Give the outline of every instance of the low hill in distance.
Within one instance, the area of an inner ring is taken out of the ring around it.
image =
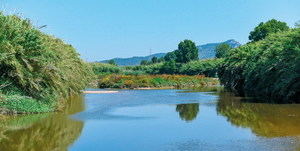
[[[229,45],[233,48],[239,47],[241,44],[238,42],[232,39],[224,42],[216,43],[211,43],[197,46],[197,47],[199,51],[199,58],[201,59],[205,59],[214,58],[215,56],[215,51],[216,47],[220,44],[225,43]],[[153,56],[154,57],[160,58],[165,56],[167,54],[165,53],[158,53],[154,54],[146,56],[138,56],[127,58],[112,58],[114,59],[111,59],[115,61],[117,65],[122,66],[130,66],[139,65],[142,60],[151,60]],[[98,62],[105,63],[106,63],[110,60],[103,60]]]

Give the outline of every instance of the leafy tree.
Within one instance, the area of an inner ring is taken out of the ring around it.
[[[199,111],[199,104],[197,103],[193,103],[195,104],[180,104],[176,106],[176,111],[179,112],[179,115],[181,119],[187,121],[191,121],[195,119],[196,118]]]
[[[217,75],[218,67],[222,64],[222,60],[224,59],[205,59],[207,60],[202,60],[192,61],[188,63],[182,65],[179,70],[179,74],[188,75],[204,75],[207,77],[217,77]]]
[[[114,65],[117,65],[113,59],[111,60],[110,61],[109,59],[108,64]]]
[[[233,48],[229,47],[231,46],[225,43],[223,43],[221,44],[216,47],[216,58],[221,58],[225,57],[225,55]]]
[[[175,51],[176,58],[176,62],[181,63],[185,63],[189,62],[193,60],[198,60],[198,48],[197,48],[195,43],[193,41],[189,40],[183,40],[185,41],[181,41],[178,46],[178,50]]]
[[[258,41],[266,38],[269,34],[274,33],[280,32],[281,31],[285,31],[289,30],[289,29],[288,25],[284,22],[281,22],[274,19],[272,19],[265,23],[261,22],[257,27],[255,27],[254,31],[251,31],[250,33],[249,40],[254,41]]]
[[[160,69],[160,73],[163,74],[173,74],[177,73],[178,69],[179,69],[175,61],[174,60],[170,60],[172,61],[165,62]]]
[[[158,63],[158,58],[154,56],[154,58],[153,56],[151,60],[152,62],[153,63]]]
[[[164,57],[162,57],[158,59],[158,63],[163,62],[165,61]]]
[[[174,60],[175,62],[176,58],[176,55],[174,51],[172,52],[170,52],[165,55],[164,59],[165,61],[169,61]]]

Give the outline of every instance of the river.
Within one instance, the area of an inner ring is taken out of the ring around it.
[[[87,94],[70,98],[68,106],[64,112],[21,116],[16,117],[5,120],[0,123],[0,151],[103,151],[223,151],[300,151],[300,105],[292,104],[274,104],[252,103],[227,92],[204,92],[180,90],[120,90],[120,93],[104,94]]]

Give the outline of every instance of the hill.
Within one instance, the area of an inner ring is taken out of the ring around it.
[[[224,42],[216,43],[209,43],[204,45],[200,45],[196,47],[199,49],[199,58],[202,59],[214,58],[215,56],[215,50],[218,45],[224,43],[228,44],[233,48],[235,48],[241,45],[240,43],[232,39]],[[165,56],[167,54],[165,53],[158,53],[147,56],[138,56],[127,58],[113,58],[117,65],[124,66],[130,66],[139,65],[142,60],[151,60],[152,57],[156,57],[160,58]],[[105,63],[106,63],[110,60],[103,60],[98,62]]]

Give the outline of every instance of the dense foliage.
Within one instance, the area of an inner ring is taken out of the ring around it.
[[[164,56],[164,60],[167,61],[173,61],[171,60],[175,61],[176,60],[176,56],[175,52],[169,52]],[[176,50],[175,49],[175,51],[176,51]]]
[[[67,97],[72,93],[76,93],[83,89],[89,81],[91,73],[89,66],[80,59],[78,54],[72,46],[64,43],[63,41],[52,36],[44,34],[34,27],[33,27],[28,19],[24,20],[16,16],[6,16],[0,13],[0,96],[0,108],[6,108],[12,110],[23,112],[41,112],[53,110],[53,106],[57,106],[57,100]]]
[[[147,65],[136,66],[132,66],[120,67],[107,64],[99,63],[92,63],[92,65],[94,72],[98,75],[106,74],[110,74],[115,73],[113,74],[134,75],[143,75],[148,74],[152,75],[161,74],[171,74],[192,75],[204,75],[208,77],[217,77],[217,74],[218,68],[221,64],[222,63],[222,59],[208,59],[206,60],[202,60],[192,61],[188,63],[184,64],[176,63],[174,60],[166,62]]]
[[[164,61],[174,61],[178,63],[186,63],[194,60],[198,60],[199,59],[198,54],[198,49],[193,41],[189,40],[183,40],[185,41],[181,41],[178,45],[178,49],[174,51],[167,53],[164,57]]]
[[[189,40],[183,40],[185,41],[181,41],[178,45],[178,50],[175,51],[176,58],[176,62],[181,63],[186,63],[194,60],[198,60],[199,59],[198,56],[198,48],[197,48],[195,43],[193,41]]]
[[[102,63],[91,63],[91,64],[93,71],[96,75],[110,73],[121,73],[122,71],[123,70],[119,67],[115,65]]]
[[[230,53],[228,52],[233,48],[229,47],[231,46],[225,43],[223,43],[219,45],[216,47],[216,58],[222,58],[226,56],[226,54]]]
[[[205,86],[209,86],[218,85],[218,80],[210,78],[207,78],[203,76],[196,76],[174,75],[121,75],[112,74],[108,75],[105,75],[101,76],[98,82],[98,86],[101,88],[142,88],[146,87],[149,88],[149,87],[153,88],[153,87],[157,88],[162,87],[162,88],[166,87],[177,88],[196,88]]]
[[[196,118],[199,112],[199,104],[197,103],[193,103],[191,104],[178,104],[176,107],[176,111],[178,112],[181,119],[187,121],[187,122],[192,121]]]
[[[250,33],[249,40],[253,41],[257,41],[261,40],[265,38],[270,34],[275,33],[282,31],[286,31],[290,29],[289,28],[288,26],[285,22],[281,22],[274,19],[271,20],[265,23],[261,23]]]
[[[219,73],[222,84],[241,95],[256,96],[264,99],[267,101],[273,101],[281,103],[288,103],[295,102],[300,103],[300,28],[292,29],[288,31],[275,33],[270,35],[265,39],[254,43],[250,43],[235,49],[233,49],[225,59],[224,63],[220,69]]]
[[[222,63],[222,59],[206,59],[208,60],[203,60],[193,61],[186,64],[183,64],[179,70],[180,75],[181,74],[192,75],[204,75],[208,77],[217,77],[217,74],[218,68],[221,64]]]

